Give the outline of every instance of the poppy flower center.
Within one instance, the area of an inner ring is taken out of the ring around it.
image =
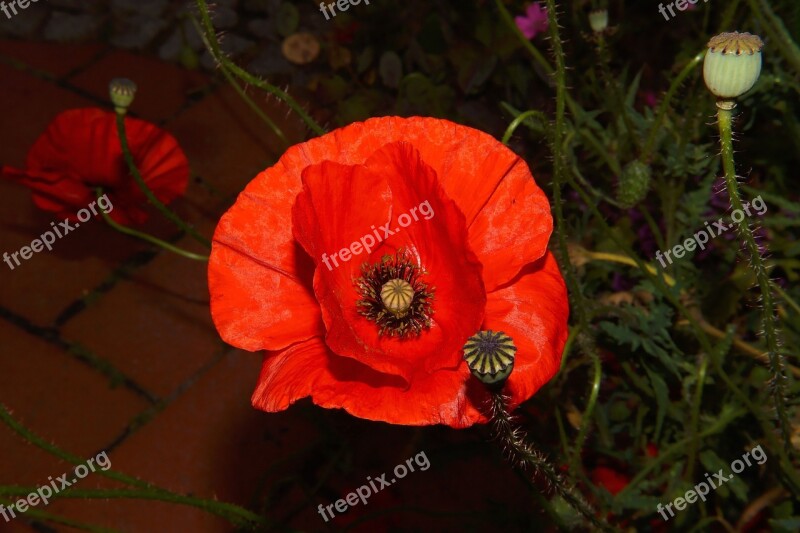
[[[434,288],[430,287],[422,280],[423,272],[420,267],[412,263],[403,251],[398,251],[394,257],[384,256],[378,264],[370,265],[366,263],[361,266],[361,277],[354,283],[360,298],[357,303],[359,313],[377,325],[380,335],[403,338],[419,335],[431,326],[432,304]]]
[[[391,312],[400,317],[404,316],[407,312],[412,302],[414,295],[414,290],[410,283],[402,279],[395,278],[389,281],[382,286],[381,293],[381,299],[385,307]]]

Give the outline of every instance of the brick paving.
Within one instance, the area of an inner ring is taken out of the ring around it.
[[[87,458],[107,449],[114,469],[179,493],[239,504],[267,516],[273,530],[333,531],[358,519],[353,531],[414,530],[490,530],[513,518],[492,512],[499,502],[512,502],[521,510],[530,505],[528,487],[502,463],[481,430],[459,432],[443,428],[404,428],[354,419],[341,412],[320,410],[304,400],[283,413],[267,414],[254,410],[248,402],[260,369],[260,356],[232,349],[221,342],[210,320],[205,265],[165,253],[117,233],[97,219],[56,243],[52,253],[39,253],[12,271],[0,266],[0,400],[31,430],[73,454]],[[187,195],[174,204],[174,209],[209,237],[218,219],[247,181],[277,158],[282,146],[228,86],[208,75],[148,57],[93,44],[67,45],[0,40],[0,163],[22,166],[27,149],[58,111],[81,106],[105,105],[105,85],[111,76],[129,76],[140,86],[131,114],[153,121],[174,134],[189,157],[193,175]],[[132,499],[91,500],[59,499],[38,510],[117,531],[230,531],[232,526],[211,515],[187,506]],[[0,425],[0,485],[39,486],[71,467],[33,446]],[[0,179],[0,252],[17,250],[47,229],[53,216],[35,209],[25,188]],[[424,449],[432,465],[328,524],[317,514],[317,504],[330,504],[364,483],[367,475],[385,472]],[[261,97],[256,99],[296,143],[304,129],[277,102]],[[8,525],[0,517],[0,531],[69,531],[73,528],[22,516]],[[144,230],[171,241],[179,236],[171,226],[154,213]],[[80,481],[81,489],[119,486],[96,475]],[[481,486],[501,487],[488,496],[474,489]],[[194,244],[186,238],[179,245],[191,248]]]

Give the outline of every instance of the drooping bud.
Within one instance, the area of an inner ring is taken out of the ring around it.
[[[128,108],[134,99],[137,88],[136,84],[131,80],[123,78],[114,78],[109,85],[109,90],[110,98],[114,106],[117,113],[126,114]]]
[[[634,160],[624,167],[621,174],[617,194],[617,199],[624,208],[631,208],[637,204],[645,198],[650,188],[651,172],[650,167],[644,163],[638,160]]]
[[[758,79],[761,71],[762,60],[761,53],[763,42],[758,36],[749,33],[727,32],[712,37],[707,44],[708,50],[704,59],[704,79],[709,90],[720,99],[729,101],[739,97],[751,89]],[[734,104],[728,101],[725,106],[732,108]]]

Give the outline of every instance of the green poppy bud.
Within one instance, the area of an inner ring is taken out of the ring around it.
[[[630,208],[634,206],[644,199],[649,191],[651,178],[651,168],[639,160],[635,160],[626,165],[623,169],[620,179],[617,194],[617,199],[624,208]]]
[[[114,106],[117,113],[125,114],[134,99],[137,88],[136,84],[131,80],[123,78],[114,78],[109,85],[109,90],[110,98]]]
[[[717,97],[724,100],[731,100],[739,97],[751,89],[760,75],[762,61],[761,54],[763,42],[758,36],[749,33],[728,32],[712,37],[708,43],[708,51],[705,56],[703,69],[705,82],[709,90]]]

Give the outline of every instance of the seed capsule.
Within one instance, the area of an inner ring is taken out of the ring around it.
[[[110,98],[115,108],[116,112],[123,114],[127,113],[127,109],[131,104],[134,99],[137,88],[137,85],[131,80],[123,78],[114,78],[109,84],[109,92]]]
[[[392,279],[383,285],[380,295],[385,307],[396,316],[403,316],[409,308],[412,302],[414,295],[414,290],[411,284],[404,280],[400,279]]]
[[[605,31],[608,26],[608,11],[605,9],[598,9],[590,12],[588,16],[591,29],[596,33],[600,33]]]
[[[706,85],[711,92],[720,99],[736,99],[751,89],[758,79],[760,74],[762,62],[761,51],[764,42],[757,36],[749,33],[727,32],[711,38],[707,45],[708,51],[705,56],[703,72]]]
[[[513,369],[516,349],[512,338],[502,332],[487,331],[481,331],[470,337],[463,347],[464,359],[467,363],[473,375],[485,384],[494,384],[499,383],[507,379]]]

